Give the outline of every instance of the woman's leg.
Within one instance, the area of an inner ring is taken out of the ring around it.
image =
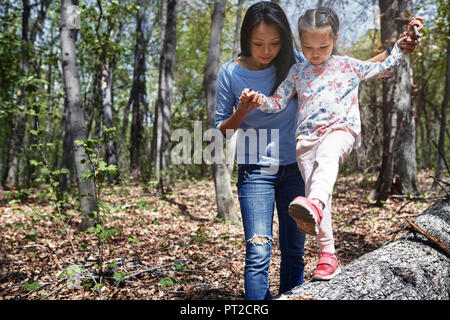
[[[303,283],[304,271],[304,259],[303,261],[305,238],[305,233],[299,231],[295,221],[289,215],[288,209],[289,205],[296,196],[305,196],[305,186],[299,170],[297,164],[295,163],[291,165],[280,167],[279,177],[275,191],[275,195],[279,225],[279,239],[281,255],[280,272],[280,281],[279,294],[283,293]]]
[[[237,185],[246,242],[246,254],[244,276],[246,300],[257,300],[270,299],[271,297],[269,288],[268,273],[272,248],[272,231],[274,207],[274,198],[275,196],[274,185],[278,175],[268,175],[261,171],[261,167],[256,165],[240,165],[238,171],[238,181]]]

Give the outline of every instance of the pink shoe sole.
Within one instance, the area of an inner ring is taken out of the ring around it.
[[[319,231],[319,222],[317,221],[316,214],[309,206],[310,206],[308,199],[302,197],[298,197],[293,200],[289,206],[289,215],[295,220],[298,229],[302,232],[313,235],[317,235]]]

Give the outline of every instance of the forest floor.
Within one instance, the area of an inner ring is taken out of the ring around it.
[[[0,191],[0,300],[27,299],[71,300],[76,299],[115,300],[244,299],[244,276],[245,242],[241,221],[232,223],[220,221],[216,216],[214,183],[208,179],[194,182],[180,181],[175,184],[171,193],[161,200],[151,188],[132,183],[103,190],[101,194],[103,230],[98,230],[103,240],[100,247],[96,232],[78,232],[77,227],[80,222],[75,200],[60,213],[43,189],[32,190],[26,197],[15,191]],[[404,232],[404,222],[406,218],[413,220],[436,200],[431,193],[425,198],[390,198],[383,206],[378,207],[366,199],[374,184],[375,176],[360,175],[340,176],[335,189],[333,204],[333,224],[337,253],[341,265],[345,265],[364,254],[377,249],[385,243],[399,238]],[[272,260],[269,275],[272,295],[278,295],[280,253],[278,239],[278,222],[275,214]],[[305,247],[305,281],[309,281],[318,257],[315,239],[308,235]],[[427,191],[433,180],[430,172],[422,172],[418,177],[422,195]],[[239,211],[235,185],[233,189]]]

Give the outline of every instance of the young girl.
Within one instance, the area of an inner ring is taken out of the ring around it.
[[[329,280],[338,274],[340,270],[335,252],[331,215],[331,203],[333,188],[338,174],[339,166],[355,147],[360,146],[361,132],[361,124],[358,103],[358,87],[362,80],[377,77],[390,77],[405,57],[399,47],[401,39],[396,42],[389,57],[384,62],[372,63],[362,61],[345,56],[332,55],[338,37],[339,21],[335,12],[330,8],[323,8],[308,10],[299,20],[298,25],[303,53],[307,61],[293,65],[286,78],[280,85],[271,98],[250,89],[244,89],[240,98],[244,101],[256,101],[260,110],[271,113],[281,111],[296,93],[298,97],[298,125],[296,133],[297,144],[296,149],[297,162],[305,183],[306,198],[298,196],[289,204],[289,214],[295,220],[300,231],[316,236],[320,251],[320,256],[317,267],[313,273],[313,280]],[[409,23],[421,25],[419,18]]]

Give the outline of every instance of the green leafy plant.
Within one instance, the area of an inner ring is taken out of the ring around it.
[[[159,280],[159,284],[160,284],[164,287],[169,287],[177,283],[181,283],[179,282],[181,281],[173,277],[166,277]]]
[[[33,282],[27,282],[22,286],[22,290],[25,291],[37,291],[41,286],[41,284],[40,283],[36,281],[31,281]]]

